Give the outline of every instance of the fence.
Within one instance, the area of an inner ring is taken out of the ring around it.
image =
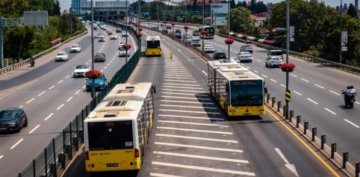
[[[305,54],[298,52],[293,51],[289,51],[289,54],[300,59],[307,60],[317,63],[331,67],[338,68],[351,73],[360,74],[360,68],[348,65],[343,64],[325,59]],[[251,43],[261,48],[267,49],[270,50],[282,50],[285,54],[286,50],[284,48],[280,48],[253,41],[248,41]],[[199,26],[199,24],[181,23],[177,23],[175,24],[184,26],[185,25],[189,26],[189,29],[197,29],[197,26]],[[245,43],[246,41],[247,43],[246,39],[244,39],[237,37],[231,36],[234,40]],[[229,36],[225,34],[223,34],[217,33],[218,36],[226,38]],[[144,20],[144,21],[141,22],[144,24],[148,24],[149,21]],[[150,21],[152,23],[157,23],[157,21]],[[163,24],[161,21],[158,23]]]
[[[65,44],[79,37],[88,33],[87,29],[85,27],[85,31],[82,33],[68,39],[63,42],[60,43],[48,49],[37,54],[32,57],[35,59],[41,57],[41,56],[46,54],[56,49],[64,44]],[[29,58],[22,61],[11,65],[3,68],[0,68],[0,75],[16,69],[21,67],[25,65],[29,65],[30,61],[30,58]]]
[[[94,109],[116,84],[122,83],[126,82],[129,77],[135,68],[139,60],[141,51],[140,46],[139,47],[127,63],[120,68],[115,74],[109,83],[105,86],[103,90],[97,94],[95,98],[90,101],[69,124],[66,128],[53,139],[40,155],[29,164],[22,172],[18,174],[18,177],[57,177],[61,175],[74,157],[79,148],[84,141],[83,122],[90,112]],[[125,26],[120,24],[113,24],[119,27],[125,28]],[[135,30],[129,27],[129,31],[134,34]],[[140,42],[139,38],[137,42]]]
[[[282,107],[282,101],[276,101],[276,97],[271,97],[270,93],[266,95],[266,105],[270,108],[276,113],[297,131],[303,135],[308,141],[331,161],[339,168],[347,174],[346,175],[360,177],[360,164],[358,160],[351,156],[349,152],[342,148],[337,143],[333,141],[324,134],[303,117],[302,118],[300,114],[295,117],[294,109],[289,111],[290,114],[289,119],[286,119],[285,114],[283,110],[287,110],[285,106]],[[208,61],[214,60],[213,58],[207,54],[203,55],[202,50],[191,45],[183,41],[176,38],[172,35],[164,34],[168,36],[177,42],[185,46],[192,51],[201,56]],[[160,33],[159,31],[148,28],[149,30],[156,31]],[[303,122],[303,124],[300,123]]]

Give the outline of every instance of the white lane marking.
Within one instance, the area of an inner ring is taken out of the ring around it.
[[[29,132],[29,134],[33,133],[39,126],[40,128],[40,124],[38,125]]]
[[[208,75],[205,71],[201,71],[206,75]]]
[[[181,52],[181,50],[179,49],[177,50]]]
[[[257,59],[258,62],[261,62],[261,60]]]
[[[12,146],[11,145],[10,149],[13,149],[24,140],[23,138],[21,139]]]
[[[293,92],[297,94],[301,96],[302,96],[302,94],[296,91]]]
[[[178,176],[165,174],[157,173],[150,173],[150,176],[155,177],[184,177],[182,176]]]
[[[289,164],[288,160],[286,158],[280,150],[279,148],[275,148],[275,150],[283,160],[286,164]]]
[[[272,81],[276,83],[277,83],[277,81],[273,79],[269,79]]]
[[[319,104],[318,103],[314,101],[309,98],[306,99],[315,104]]]
[[[320,88],[324,89],[324,87],[317,84],[313,84],[316,86]]]
[[[335,115],[336,115],[336,113],[327,108],[324,109],[331,113]]]
[[[189,106],[175,105],[164,104],[160,104],[160,106],[169,107],[177,107],[181,108],[180,107],[187,108],[202,109],[200,108],[209,109],[218,109],[216,107],[212,107],[200,106]]]
[[[27,102],[25,103],[28,104],[34,100],[36,99],[34,98],[33,98]]]
[[[172,95],[182,95],[191,96],[204,97],[208,97],[208,95],[201,95],[193,93],[192,94],[190,93],[184,93],[170,92],[162,92],[163,94]]]
[[[74,97],[70,97],[67,101],[68,102]]]
[[[161,100],[159,101],[168,102],[182,103],[195,104],[214,104],[211,102],[204,101],[196,102],[186,101],[182,101],[168,100],[162,99],[164,100]]]
[[[64,105],[63,103],[62,105],[60,105],[57,109],[57,110],[61,109]]]
[[[282,84],[280,84],[281,86],[286,88],[286,86]]]
[[[217,124],[200,123],[188,122],[172,121],[162,120],[158,120],[159,123],[166,123],[181,124],[194,125],[209,126],[225,127],[229,127],[227,125]]]
[[[242,160],[236,159],[225,158],[213,157],[203,156],[188,154],[175,153],[167,152],[157,151],[153,151],[154,154],[165,155],[181,157],[193,158],[202,159],[210,160],[221,161],[231,162],[244,163],[250,163],[246,160]]]
[[[21,108],[24,106],[22,105],[20,106],[18,107]]]
[[[232,143],[236,143],[236,144],[239,142],[232,140],[217,139],[211,138],[205,138],[201,137],[187,136],[174,135],[164,134],[156,134],[156,136],[167,137],[175,138],[188,139],[199,140],[206,141],[221,142]]]
[[[258,71],[254,70],[252,70],[256,73],[258,73]]]
[[[182,97],[168,96],[162,96],[160,97],[169,98],[183,99],[187,99],[202,100],[212,100],[208,98],[202,98],[190,97],[192,98],[188,97]]]
[[[0,159],[4,157],[4,155],[0,155]]]
[[[157,129],[175,130],[179,131],[194,132],[210,133],[211,135],[211,133],[214,134],[223,134],[232,135],[232,133],[230,132],[214,131],[213,130],[209,131],[205,130],[189,129],[182,128],[168,127],[157,126]]]
[[[51,114],[44,119],[44,121],[48,120],[53,114],[52,112]]]
[[[355,103],[358,104],[360,104],[360,103],[356,101]]]
[[[59,84],[64,81],[62,80],[57,83]]]
[[[70,77],[70,75],[69,75],[65,77],[65,79]]]
[[[167,109],[159,109],[159,111],[167,112],[171,111],[169,112],[175,112],[190,113],[205,114],[220,114],[219,112],[215,112],[201,111],[187,111],[183,110]]]
[[[79,90],[74,94],[76,95],[81,91]]]
[[[181,90],[167,89],[162,89],[162,91],[170,91],[174,92],[187,93],[203,93],[199,91],[185,90]]]
[[[301,78],[301,80],[305,81],[306,82],[310,82],[308,80]]]
[[[103,70],[100,71],[103,72]]]
[[[264,77],[267,78],[267,76],[263,74],[260,74]]]
[[[108,67],[106,66],[103,68],[106,69]]]
[[[46,92],[44,91],[39,94],[37,95],[40,96]]]
[[[55,87],[56,86],[51,86],[49,89],[49,90]]]
[[[250,67],[246,67],[246,68],[251,69]]]
[[[188,84],[184,83],[180,84],[172,83],[163,83],[163,85],[168,87],[169,86],[192,86],[197,87],[200,85],[196,84]],[[185,87],[188,88],[194,88],[192,87]]]
[[[357,128],[360,128],[359,126],[352,122],[346,119],[344,119],[344,120]]]
[[[297,77],[297,76],[293,74],[289,74],[292,75],[290,76]]]
[[[244,175],[251,176],[255,176],[255,173],[248,172],[242,171],[238,171],[222,169],[213,168],[197,166],[186,165],[171,163],[166,163],[162,162],[152,161],[152,165],[157,165],[169,167],[176,167],[186,169],[199,170],[213,172],[223,173],[234,174]]]
[[[329,89],[330,92],[339,96],[340,96],[340,94],[334,91],[330,90]]]
[[[172,143],[158,142],[154,142],[155,145],[157,145],[171,146],[184,147],[198,149],[203,149],[208,150],[221,151],[232,152],[243,153],[243,151],[238,149],[219,148],[212,147],[200,146],[190,145],[180,144]]]
[[[197,81],[185,80],[175,79],[177,80],[171,79],[173,80],[165,79],[164,78],[164,82],[171,82],[176,81],[178,83],[197,83]]]

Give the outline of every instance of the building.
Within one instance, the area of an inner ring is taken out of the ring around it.
[[[99,9],[96,10],[99,11],[107,11],[109,10],[105,8],[111,8],[116,9],[117,14],[120,14],[120,11],[125,11],[123,10],[117,9],[115,8],[124,7],[122,8],[128,7],[129,3],[129,0],[127,1],[127,5],[126,2],[126,0],[115,0],[111,1],[97,0],[93,0],[94,4],[94,8],[99,8],[103,7],[104,8],[103,10]],[[83,14],[87,11],[83,9],[86,8],[88,8],[87,9],[91,7],[91,0],[72,0],[71,9],[77,14]],[[113,11],[112,9],[111,11]]]

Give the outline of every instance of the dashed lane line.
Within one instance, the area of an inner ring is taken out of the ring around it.
[[[212,131],[206,130],[191,129],[181,128],[169,127],[157,126],[157,129],[173,130],[179,131],[194,132],[208,133],[213,134],[217,134],[232,135],[232,133],[230,132],[215,131],[211,130]]]
[[[316,86],[320,88],[324,89],[324,87],[317,84],[313,84]]]
[[[334,91],[330,90],[329,89],[330,92],[339,96],[340,96],[340,94]]]
[[[167,107],[175,107],[182,108],[180,107],[184,108],[188,108],[199,109],[201,108],[206,109],[217,109],[216,107],[212,107],[200,106],[191,106],[177,105],[162,104],[160,104],[160,106]]]
[[[38,125],[32,129],[29,133],[30,134],[34,132],[39,126],[40,128],[40,124]]]
[[[313,103],[317,105],[318,105],[318,103],[309,98],[306,99]]]
[[[34,100],[36,99],[34,98],[32,98],[32,99],[26,102],[26,104],[28,104]]]
[[[217,124],[202,123],[186,122],[172,121],[162,120],[158,120],[159,123],[165,123],[180,124],[195,125],[206,126],[221,127],[228,127],[227,125]]]
[[[183,176],[178,176],[165,174],[157,173],[150,173],[150,176],[153,177],[185,177]]]
[[[50,87],[49,90],[55,87],[54,85]]]
[[[51,114],[44,119],[44,121],[48,120],[53,114],[52,112]]]
[[[167,109],[159,109],[159,111],[168,112],[177,112],[186,113],[190,113],[205,114],[220,114],[222,113],[216,112],[200,111],[187,111],[183,110]]]
[[[23,141],[24,139],[23,138],[21,139],[12,146],[10,147],[11,151],[13,149]]]
[[[63,104],[61,105],[56,109],[59,110],[65,105]]]
[[[70,97],[67,101],[68,102],[74,97]]]
[[[47,91],[44,91],[39,94],[37,95],[40,96],[46,92]]]
[[[302,94],[296,91],[293,92],[297,94],[301,96],[302,96]]]
[[[360,128],[359,126],[352,122],[346,119],[344,119],[345,121],[354,126],[357,128]]]
[[[154,142],[155,145],[168,146],[182,147],[198,149],[209,150],[217,151],[239,153],[243,153],[243,151],[238,149],[221,148],[212,147],[202,146],[191,145],[185,144],[187,145],[183,144],[170,143],[162,142]]]
[[[201,71],[206,75],[208,75],[205,71]]]
[[[174,138],[185,139],[190,140],[188,139],[194,140],[209,141],[218,142],[233,143],[237,144],[238,142],[234,140],[226,140],[222,139],[208,138],[199,137],[189,136],[172,135],[166,134],[156,134],[156,136],[161,137],[167,137]]]
[[[336,115],[336,113],[327,108],[324,109],[331,113],[335,115]]]
[[[303,78],[300,79],[304,81],[306,82],[310,82],[309,81]]]
[[[155,151],[153,151],[154,154],[163,155],[173,156],[180,157],[194,158],[201,159],[212,160],[216,161],[233,162],[240,163],[244,163],[248,164],[250,162],[246,160],[234,159],[227,158],[213,157],[204,156],[189,154],[173,153],[169,152]]]
[[[63,82],[63,80],[61,80],[57,83],[59,84]]]

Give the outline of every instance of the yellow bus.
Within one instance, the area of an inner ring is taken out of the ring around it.
[[[161,44],[161,40],[160,36],[148,36],[146,39],[146,56],[161,56],[162,54]]]
[[[145,115],[150,117],[146,118],[150,122],[147,122],[148,129],[151,130],[153,126],[154,120],[154,112],[155,114],[154,107],[154,94],[156,94],[156,87],[153,83],[149,82],[141,82],[137,83],[129,83],[117,84],[107,95],[104,99],[105,100],[110,100],[123,99],[130,100],[143,101],[145,105],[146,111],[150,113]]]
[[[85,167],[87,172],[102,172],[113,171],[136,170],[140,170],[142,163],[149,136],[150,129],[149,122],[154,113],[152,105],[152,111],[149,110],[149,106],[150,102],[145,101],[151,99],[145,97],[145,99],[139,98],[111,98],[111,96],[102,101],[89,115],[84,121],[85,158]],[[119,87],[115,87],[113,90],[117,89]],[[154,90],[154,86],[150,88]],[[152,98],[152,104],[154,101],[152,96]],[[122,89],[128,91],[129,89]]]
[[[215,99],[228,116],[259,116],[265,114],[265,107],[264,98],[267,91],[264,84],[265,84],[264,79],[239,64],[232,65],[224,66],[217,68],[208,66],[208,75],[212,74],[213,82],[211,82],[209,89],[213,88],[212,94]]]
[[[215,28],[211,26],[200,26],[202,27],[198,27],[200,28],[198,29],[200,33],[200,38],[209,39],[213,39],[215,34]],[[201,32],[203,29],[207,32],[206,33],[205,35],[201,34]]]

